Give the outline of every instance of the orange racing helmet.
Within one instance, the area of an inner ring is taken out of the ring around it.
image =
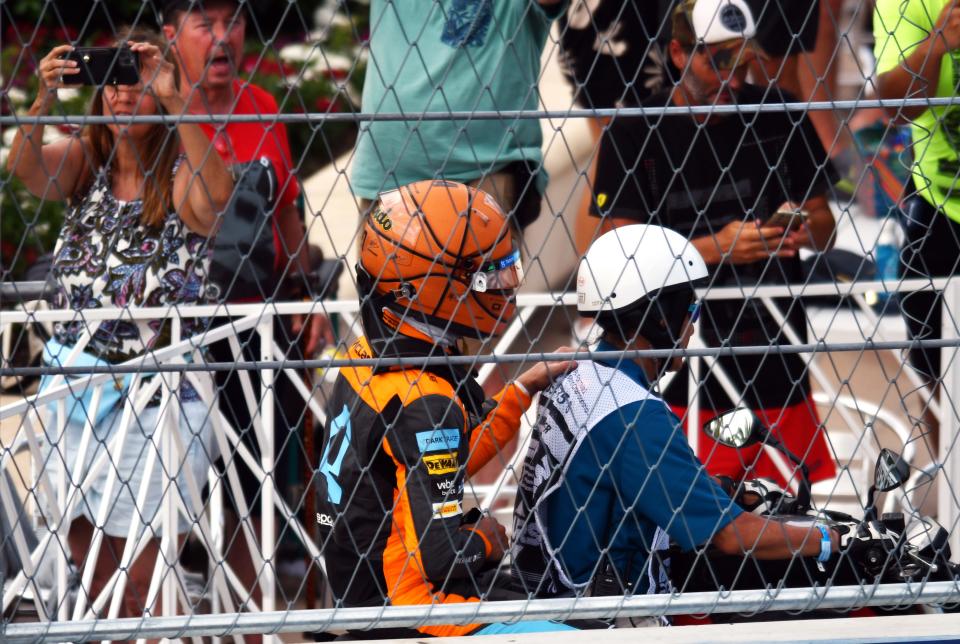
[[[413,314],[413,319],[431,324],[458,336],[482,338],[503,333],[515,312],[514,295],[523,278],[520,254],[513,241],[508,218],[494,199],[482,190],[446,180],[426,180],[382,193],[365,219],[358,270],[361,297],[379,302],[401,316]]]

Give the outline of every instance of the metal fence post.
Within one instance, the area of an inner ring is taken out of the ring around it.
[[[164,575],[162,597],[162,616],[176,615],[177,585],[177,576],[174,570],[177,564],[178,552],[178,528],[177,501],[175,494],[175,480],[169,482],[161,507],[163,514],[163,533],[161,541],[161,550],[158,557],[164,560],[164,565],[156,568],[162,570]],[[169,376],[166,383],[169,387],[166,406],[158,419],[158,427],[153,431],[160,431],[166,426],[162,438],[162,454],[167,467],[162,468],[162,472],[171,472],[172,476],[177,477],[176,469],[169,470],[169,464],[176,462],[173,433],[179,431],[180,419],[180,402],[179,389],[182,375],[178,372],[157,376],[159,377]],[[171,344],[178,344],[181,340],[181,318],[173,317],[171,321]]]
[[[688,403],[686,423],[686,429],[687,439],[694,454],[699,454],[700,430],[699,416],[700,406],[699,392],[698,388],[703,364],[701,358],[691,356],[688,360],[689,369],[688,382]],[[694,335],[691,341],[691,346],[698,348],[703,346],[698,330]]]
[[[941,361],[942,377],[938,449],[942,472],[938,484],[938,520],[950,534],[950,545],[953,552],[960,552],[960,533],[955,529],[959,516],[956,496],[953,486],[960,478],[960,450],[955,449],[955,443],[960,427],[960,423],[954,401],[960,399],[960,360],[957,360],[957,346],[941,348]],[[960,337],[954,315],[960,308],[960,280],[954,279],[947,283],[942,291],[943,297],[942,334],[943,339],[956,340]]]
[[[263,595],[261,605],[261,611],[273,611],[275,607],[276,577],[275,572],[276,539],[274,503],[275,485],[274,473],[275,469],[274,441],[275,435],[275,374],[273,369],[263,369],[260,374],[261,390],[261,403],[260,410],[262,431],[260,450],[261,466],[264,474],[260,499],[261,523],[261,544],[264,564],[260,577]],[[268,361],[273,359],[274,318],[272,311],[264,310],[264,320],[258,326],[261,360]],[[273,636],[264,636],[264,642],[270,643],[276,641]]]

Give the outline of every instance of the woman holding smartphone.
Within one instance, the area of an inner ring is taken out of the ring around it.
[[[63,362],[78,342],[86,342],[77,364],[114,364],[170,344],[171,319],[139,320],[120,314],[108,321],[86,323],[83,309],[136,306],[173,307],[205,301],[206,238],[214,233],[219,215],[231,196],[233,181],[218,154],[209,152],[210,141],[196,124],[110,123],[85,125],[80,134],[43,145],[43,125],[23,124],[18,130],[6,165],[35,196],[66,201],[68,206],[54,254],[53,267],[61,305],[79,311],[73,321],[56,325],[54,337],[44,354],[49,364]],[[213,458],[206,408],[186,379],[177,391],[170,391],[170,404],[177,403],[182,452],[177,463],[155,462],[149,481],[144,481],[147,459],[160,424],[163,386],[132,418],[122,443],[115,444],[127,398],[136,392],[107,393],[123,386],[104,385],[99,406],[81,386],[67,399],[65,420],[54,417],[44,432],[50,452],[43,469],[55,478],[65,469],[72,485],[83,485],[82,495],[73,507],[69,544],[75,564],[83,567],[95,525],[102,524],[105,535],[90,587],[80,590],[91,604],[117,569],[128,534],[151,534],[147,546],[129,569],[120,616],[142,615],[159,543],[157,516],[162,496],[186,489],[184,471],[189,469],[200,482]],[[183,113],[184,104],[177,87],[179,77],[172,58],[163,55],[163,41],[152,32],[138,30],[129,34],[126,44],[140,59],[140,82],[135,85],[99,85],[88,114],[121,117]],[[53,49],[39,64],[40,89],[29,116],[47,115],[65,78],[79,74],[78,63],[64,56],[74,48],[63,44]],[[198,321],[184,318],[180,335],[185,338],[202,330]],[[108,449],[106,464],[90,476],[90,467]],[[93,432],[82,455],[78,449],[88,424]],[[107,478],[113,471],[117,477],[107,499]],[[184,503],[191,514],[199,513],[183,492]],[[179,532],[187,530],[187,521],[180,521]]]

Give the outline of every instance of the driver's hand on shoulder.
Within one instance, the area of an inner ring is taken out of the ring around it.
[[[576,368],[578,362],[574,360],[551,360],[538,363],[518,376],[516,380],[531,396],[547,388],[560,376]],[[560,346],[552,353],[573,353],[576,349],[566,346]]]

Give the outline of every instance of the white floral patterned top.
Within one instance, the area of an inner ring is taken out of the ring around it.
[[[148,227],[141,223],[142,201],[122,201],[115,198],[110,188],[109,172],[100,171],[84,200],[68,210],[54,253],[53,274],[58,286],[58,306],[78,310],[107,307],[148,306],[166,306],[207,302],[205,278],[209,261],[206,238],[190,231],[172,208],[161,227]],[[169,319],[133,320],[120,314],[117,319],[101,322],[95,330],[86,351],[112,362],[127,360],[169,343],[170,327]],[[68,347],[75,344],[86,325],[81,315],[75,321],[55,325],[55,338]],[[185,338],[200,332],[206,325],[205,320],[183,318],[182,334]]]

